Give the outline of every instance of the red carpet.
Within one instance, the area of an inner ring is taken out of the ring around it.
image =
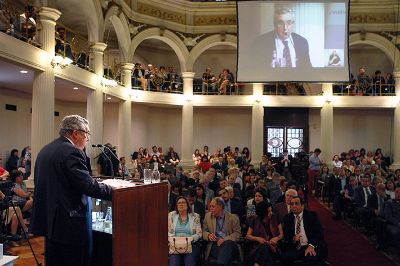
[[[328,259],[329,263],[334,266],[396,266],[396,264],[377,250],[359,233],[355,231],[348,225],[342,221],[336,221],[332,220],[332,213],[314,199],[313,197],[309,202],[310,209],[317,212],[318,214],[324,229],[325,239],[328,245],[329,254]]]

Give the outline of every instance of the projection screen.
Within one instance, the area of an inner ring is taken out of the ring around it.
[[[238,53],[237,80],[241,82],[272,82],[293,81],[316,82],[341,82],[349,81],[348,46],[348,26],[349,0],[325,0],[289,1],[268,0],[264,1],[237,1],[238,23]]]

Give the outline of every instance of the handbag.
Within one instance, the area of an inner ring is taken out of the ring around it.
[[[169,244],[169,254],[188,254],[192,253],[192,243],[193,237],[170,237],[168,238]]]

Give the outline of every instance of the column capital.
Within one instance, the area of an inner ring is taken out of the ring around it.
[[[400,71],[395,71],[397,72],[393,72],[393,75],[394,79],[400,79]]]
[[[90,45],[90,49],[95,52],[103,53],[106,48],[107,48],[107,44],[100,42],[92,42]]]
[[[182,72],[182,78],[185,79],[193,79],[195,75],[195,72]]]
[[[122,64],[121,66],[123,71],[132,71],[132,70],[135,66],[135,64],[131,63],[122,63]]]
[[[41,7],[41,8],[39,12],[40,19],[39,20],[43,22],[44,21],[51,23],[52,23],[55,25],[57,20],[60,18],[61,14],[62,13],[58,10],[53,8],[45,7]]]

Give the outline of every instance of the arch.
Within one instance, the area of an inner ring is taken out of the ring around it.
[[[101,30],[103,27],[104,22],[102,9],[100,3],[100,1],[94,0],[86,0],[84,1],[76,1],[76,5],[75,8],[77,9],[81,9],[85,15],[85,18],[87,22],[88,30],[88,38],[89,42],[101,42],[102,40]]]
[[[360,33],[354,33],[349,36],[349,47],[359,44],[366,44],[371,45],[383,51],[391,60],[394,64],[394,69],[399,69],[400,63],[399,55],[399,51],[393,43],[387,39],[377,34],[373,33],[365,33],[365,35]]]
[[[108,28],[110,22],[113,26],[117,36],[120,52],[121,50],[121,58],[122,62],[130,62],[130,59],[128,55],[130,43],[130,35],[129,30],[128,23],[124,14],[119,10],[118,6],[112,6],[107,12],[104,21],[104,26],[102,30],[102,38],[104,38],[104,35]]]
[[[217,34],[208,37],[198,43],[191,51],[188,58],[186,66],[187,71],[192,71],[193,69],[194,64],[198,57],[206,50],[212,47],[219,45],[228,45],[237,48],[237,37],[233,35],[229,34],[225,36],[225,41],[221,40],[221,35]]]
[[[151,28],[143,31],[137,34],[132,40],[129,50],[129,58],[132,58],[136,50],[140,43],[147,39],[156,39],[164,42],[172,48],[176,54],[180,63],[181,72],[186,72],[186,61],[189,55],[189,51],[182,41],[177,35],[172,32],[168,30],[163,30],[159,28]],[[163,35],[159,33],[163,31]]]

